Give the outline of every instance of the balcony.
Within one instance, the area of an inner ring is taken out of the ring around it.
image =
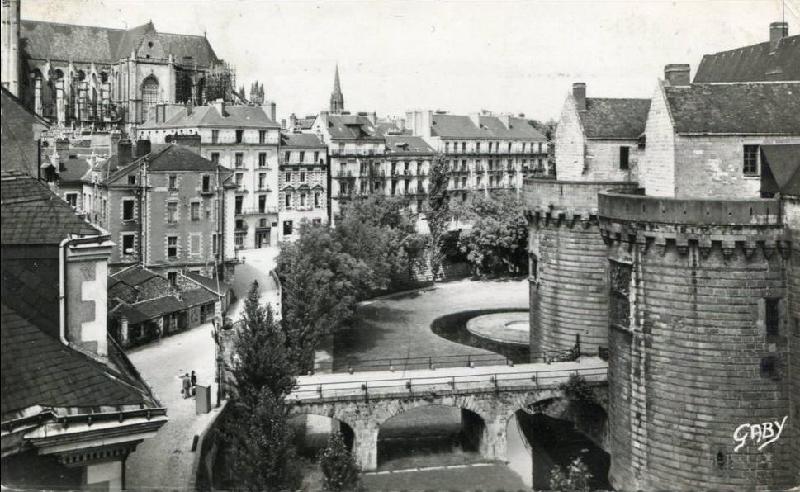
[[[339,178],[353,178],[354,176],[352,171],[339,171],[334,174],[334,177]]]
[[[253,208],[243,208],[237,211],[236,210],[234,215],[239,216],[261,215],[270,214],[277,214],[278,210],[277,207],[273,207]]]

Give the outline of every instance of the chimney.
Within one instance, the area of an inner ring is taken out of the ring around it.
[[[377,123],[377,116],[376,112],[368,112],[366,116],[373,126],[374,125]]]
[[[197,154],[201,154],[201,136],[197,134],[190,134],[188,135],[174,135],[171,141],[175,144],[187,148]]]
[[[267,115],[272,121],[277,121],[276,116],[276,103],[271,101],[266,101],[262,107],[264,111]]]
[[[281,121],[281,128],[282,130],[286,130],[287,128],[287,120],[284,118],[282,118]]]
[[[669,64],[665,66],[665,80],[668,86],[675,87],[686,87],[690,85],[690,68],[689,64]]]
[[[474,113],[469,113],[469,117],[472,122],[476,127],[480,128],[480,118],[481,114],[478,112]]]
[[[293,113],[291,113],[289,117],[289,128],[292,129],[296,127],[297,125],[297,118],[295,114]]]
[[[150,140],[146,139],[137,140],[136,147],[136,158],[138,158],[148,154],[151,152],[151,144]]]
[[[788,22],[779,21],[777,22],[772,22],[769,29],[770,51],[771,53],[777,50],[781,39],[788,36]]]
[[[213,104],[216,109],[222,117],[228,116],[227,115],[225,111],[225,104],[224,100],[220,98],[220,99],[215,100]]]
[[[582,82],[577,82],[572,84],[572,94],[578,111],[586,111],[586,84]]]
[[[119,141],[117,145],[118,167],[123,167],[127,165],[133,161],[132,145],[131,141],[127,139],[124,139]]]

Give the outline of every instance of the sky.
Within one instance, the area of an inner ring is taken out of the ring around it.
[[[339,66],[346,111],[377,111],[379,115],[401,115],[412,109],[444,110],[464,114],[481,110],[518,113],[540,120],[556,118],[573,82],[586,82],[588,97],[650,97],[666,63],[690,63],[693,75],[702,55],[768,40],[768,23],[785,18],[793,35],[800,25],[800,0],[743,0],[513,0],[477,1],[141,0],[22,0],[22,18],[122,28],[153,22],[158,31],[206,35],[218,55],[236,67],[238,85],[248,86],[254,79],[264,83],[267,98],[276,102],[279,120],[294,112],[299,116],[327,109],[337,62]]]

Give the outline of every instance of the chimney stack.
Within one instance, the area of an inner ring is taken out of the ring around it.
[[[118,166],[119,168],[129,165],[133,160],[132,145],[131,141],[127,139],[124,139],[119,141],[117,145]]]
[[[781,39],[788,36],[788,22],[778,21],[770,24],[769,34],[770,48],[770,52],[773,52],[777,49]]]
[[[227,115],[225,111],[225,104],[224,100],[220,98],[216,100],[213,104],[216,109],[222,117],[228,116]]]
[[[669,64],[665,66],[665,80],[670,87],[686,87],[690,85],[690,64]]]
[[[149,139],[141,139],[137,140],[136,147],[136,158],[139,158],[150,153],[151,151],[151,143]]]
[[[291,113],[289,117],[289,127],[290,129],[294,129],[297,125],[297,118],[295,114],[296,113]]]
[[[578,111],[586,111],[586,84],[582,82],[577,82],[572,84],[572,94]]]

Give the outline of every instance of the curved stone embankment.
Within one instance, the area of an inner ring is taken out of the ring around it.
[[[523,312],[510,312],[504,313],[490,314],[476,317],[467,321],[466,328],[474,336],[494,342],[507,344],[527,346],[529,343],[529,313]]]

